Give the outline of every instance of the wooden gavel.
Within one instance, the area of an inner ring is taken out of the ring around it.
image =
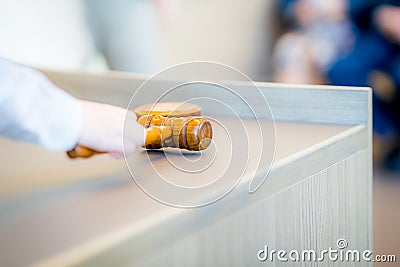
[[[205,150],[210,145],[212,137],[212,124],[206,119],[195,115],[200,115],[201,109],[193,104],[184,103],[184,104],[172,102],[166,103],[159,103],[150,110],[148,110],[149,105],[145,105],[140,107],[135,110],[139,123],[146,128],[146,135],[143,147],[147,149],[177,148],[195,151]],[[96,154],[105,153],[100,151],[96,151],[89,148],[78,145],[74,148],[66,153],[71,158],[85,158],[90,157]],[[176,108],[171,110],[171,106]]]

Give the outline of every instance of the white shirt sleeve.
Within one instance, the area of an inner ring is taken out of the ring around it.
[[[32,69],[12,63],[4,59],[0,58],[0,134],[13,139],[21,140],[35,143],[43,146],[50,150],[68,150],[74,147],[78,141],[81,133],[83,121],[83,113],[81,105],[79,101],[54,85],[41,73]]]

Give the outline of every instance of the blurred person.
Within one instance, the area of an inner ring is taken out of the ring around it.
[[[331,83],[335,85],[358,86],[373,86],[373,103],[374,149],[374,160],[379,164],[381,163],[393,170],[400,170],[400,101],[399,97],[400,75],[400,0],[349,0],[349,13],[357,33],[353,49],[332,65],[328,72],[328,77]]]
[[[144,128],[136,120],[136,115],[119,107],[80,100],[76,99],[54,85],[41,73],[35,70],[15,64],[0,57],[0,134],[13,139],[21,140],[35,143],[43,146],[50,150],[68,151],[78,145],[90,148],[97,151],[108,152],[112,157],[119,158],[132,154],[144,141]],[[126,124],[125,131],[124,139],[124,123]]]
[[[274,51],[275,81],[281,82],[298,83],[313,83],[317,84],[326,83],[325,73],[334,60],[351,46],[352,40],[351,25],[346,16],[346,7],[345,0],[331,0],[327,1],[307,0],[284,0],[279,2],[279,9],[284,23],[289,30],[277,42]]]

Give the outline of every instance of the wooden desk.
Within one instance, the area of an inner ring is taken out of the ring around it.
[[[88,160],[72,161],[67,159],[63,153],[51,153],[33,145],[0,139],[2,145],[0,178],[2,183],[0,209],[0,266],[22,266],[30,264],[45,266],[251,266],[267,264],[257,260],[257,252],[266,245],[271,249],[310,249],[321,250],[336,246],[338,238],[345,238],[351,249],[366,250],[372,247],[371,202],[371,91],[363,89],[306,86],[302,87],[272,84],[258,84],[270,104],[276,120],[276,153],[273,165],[264,184],[253,194],[248,193],[246,176],[230,194],[213,204],[194,209],[181,209],[164,205],[144,194],[131,178],[123,160],[114,160],[105,155]],[[78,97],[106,101],[123,106],[131,92],[127,88],[140,84],[143,78],[115,73],[100,76],[68,73],[47,73],[54,82]],[[139,150],[131,160],[146,163],[136,166],[143,176],[149,175],[147,153]],[[164,154],[151,154],[151,162],[157,168],[169,170]],[[233,83],[231,85],[248,91],[247,84]],[[257,146],[257,141],[250,137],[250,146]],[[180,160],[180,155],[168,155]],[[231,124],[239,123],[232,119]],[[253,122],[248,121],[250,129]]]

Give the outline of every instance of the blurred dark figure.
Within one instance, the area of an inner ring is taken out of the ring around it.
[[[309,83],[316,84],[327,83],[326,74],[328,68],[338,57],[351,48],[353,39],[352,36],[351,24],[347,17],[346,4],[346,0],[329,0],[325,1],[315,0],[279,0],[277,10],[283,26],[284,33],[277,41],[273,54],[275,71],[274,80],[278,82],[295,83]]]
[[[348,0],[348,8],[350,17],[355,26],[356,37],[353,49],[334,63],[329,69],[327,74],[330,84],[352,86],[373,86],[373,122],[375,135],[374,140],[374,160],[393,170],[400,170],[400,96],[399,92],[400,78],[400,0]]]

